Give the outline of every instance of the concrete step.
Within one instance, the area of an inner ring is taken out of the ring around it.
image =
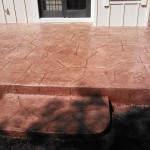
[[[0,85],[0,97],[4,95],[3,94],[13,93],[14,94],[22,94],[41,95],[47,95],[66,96],[97,96],[101,97],[102,96],[108,96],[110,101],[113,103],[124,104],[129,104],[146,105],[150,105],[150,89],[149,87],[145,88],[134,88],[112,87],[92,87],[72,86],[61,86],[42,85],[24,84],[19,85],[17,84],[8,84],[6,85]]]
[[[61,138],[78,138],[82,137],[87,138],[93,137],[97,135],[102,135],[106,131],[110,124],[110,117],[109,102],[108,97],[72,96],[60,96],[38,95],[14,94],[5,94],[1,96],[0,105],[0,134],[4,136],[18,137],[27,138],[25,137],[32,138],[38,138],[42,137],[56,138],[60,139]]]

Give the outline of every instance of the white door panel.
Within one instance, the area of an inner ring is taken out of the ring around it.
[[[122,26],[123,24],[123,20],[124,10],[124,6],[122,5],[111,5],[110,8],[111,6],[110,17],[110,26]]]
[[[124,26],[136,26],[137,24],[138,17],[138,13],[139,5],[137,4],[127,4],[129,5],[125,5],[124,20]]]

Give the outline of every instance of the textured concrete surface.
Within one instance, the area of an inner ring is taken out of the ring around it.
[[[63,89],[68,89],[67,94],[71,91],[78,91],[79,96],[83,88],[93,89],[98,89],[99,95],[103,95],[108,96],[112,102],[146,104],[150,104],[150,28],[121,28],[93,27],[89,24],[29,24],[27,25],[0,25],[0,89],[1,93],[18,93],[35,94],[52,93],[55,88],[59,87]]]
[[[110,131],[103,136],[104,137],[99,136],[94,140],[88,140],[83,138],[83,140],[81,141],[75,141],[70,139],[69,141],[61,141],[63,140],[58,141],[51,139],[42,139],[38,140],[32,139],[16,139],[5,137],[0,137],[0,150],[33,150],[48,150],[46,149],[55,150],[108,150],[134,150],[132,149],[141,150],[149,150],[150,144],[150,118],[149,120],[150,114],[150,107],[146,106],[139,106],[131,105],[133,106],[121,105],[115,105],[114,107],[114,111],[112,116],[112,120],[111,127]]]
[[[92,97],[70,96],[72,97],[66,96],[46,96],[24,95],[6,94],[0,101],[0,135],[14,137],[20,137],[26,138],[26,137],[30,138],[31,136],[40,137],[45,136],[52,138],[57,138],[57,139],[61,138],[65,139],[66,138],[75,138],[79,139],[79,136],[87,138],[91,138],[96,135],[100,135],[107,130],[110,124],[110,117],[109,102],[107,97],[99,98]]]

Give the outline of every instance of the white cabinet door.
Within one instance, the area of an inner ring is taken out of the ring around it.
[[[25,1],[23,0],[14,0],[14,4],[16,13],[17,23],[27,23],[26,11],[25,6]]]
[[[98,26],[147,26],[148,21],[150,4],[150,0],[98,0],[97,23]]]
[[[3,5],[2,1],[0,0],[0,23],[6,23],[4,12]]]
[[[4,8],[4,10],[6,18],[7,23],[16,23],[16,18],[14,4],[13,0],[3,0]]]

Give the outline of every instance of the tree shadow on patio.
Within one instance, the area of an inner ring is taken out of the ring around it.
[[[73,140],[68,136],[68,141],[60,140],[56,141],[57,137],[55,134],[51,134],[51,138],[46,134],[42,134],[37,131],[45,130],[45,124],[50,122],[45,118],[48,118],[50,114],[54,116],[53,120],[55,124],[50,127],[54,129],[54,131],[58,132],[62,134],[60,137],[64,138],[64,133],[76,129],[76,132],[79,133],[88,132],[89,134],[93,133],[92,128],[86,127],[84,123],[87,114],[86,114],[84,109],[90,107],[91,103],[93,104],[94,98],[89,98],[88,103],[84,103],[83,101],[74,102],[72,103],[73,109],[69,110],[65,109],[67,104],[62,101],[53,102],[53,103],[49,102],[44,105],[39,115],[45,119],[44,121],[42,120],[34,121],[30,124],[26,130],[26,133],[30,139],[20,139],[4,138],[0,138],[0,149],[6,150],[13,149],[21,149],[19,150],[26,149],[33,149],[43,150],[47,149],[56,150],[85,150],[83,149],[90,150],[113,150],[111,149],[120,150],[134,150],[132,149],[141,150],[148,150],[150,146],[150,107],[139,106],[137,107],[131,107],[125,111],[120,114],[113,112],[111,126],[103,135],[97,135],[95,139],[90,140],[84,137],[79,134],[75,139],[79,138],[82,140]],[[76,119],[81,121],[76,122],[74,118],[75,116],[72,117],[72,111],[76,112],[77,111],[81,113]],[[96,117],[90,126],[94,127],[99,120]],[[102,104],[95,102],[94,105],[98,106]],[[59,108],[63,108],[62,110],[58,112]],[[33,135],[32,130],[36,132]],[[5,123],[5,127],[9,124]],[[42,138],[35,139],[40,136]],[[82,97],[84,95],[81,93]],[[83,110],[83,106],[85,107]],[[27,115],[28,118],[28,112]],[[120,107],[122,106],[117,106]],[[29,116],[30,118],[30,113]]]
[[[109,116],[109,107],[102,99],[101,101],[99,97],[77,97],[71,98],[73,99],[69,101],[69,104],[68,101],[63,101],[63,97],[62,95],[62,100],[60,95],[59,99],[55,99],[55,102],[49,102],[42,108],[38,108],[42,110],[38,112],[38,115],[35,111],[35,115],[42,119],[47,121],[36,121],[31,124],[30,125],[26,131],[28,137],[32,138],[43,138],[41,139],[48,138],[66,140],[70,140],[68,141],[75,140],[79,141],[82,140],[91,140],[91,139],[99,137],[107,133],[109,129]],[[43,133],[39,132],[43,130]],[[32,113],[34,114],[34,110]]]
[[[148,150],[150,146],[150,108],[148,107],[132,107],[125,112],[121,114],[114,114],[112,120],[111,130],[102,136],[97,136],[97,138],[93,140],[90,140],[84,139],[81,141],[56,141],[54,142],[55,148],[53,149],[60,150],[85,150],[83,149],[90,150],[100,150],[98,149],[105,150],[114,150],[112,149],[119,150],[134,150],[132,149],[141,150]],[[43,144],[47,142],[46,138],[41,144],[43,145]]]

